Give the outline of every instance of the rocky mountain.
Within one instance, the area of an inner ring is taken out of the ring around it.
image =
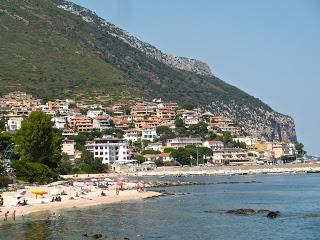
[[[245,131],[253,135],[271,139],[294,141],[296,137],[294,122],[291,117],[276,112],[263,102],[228,84],[213,75],[207,64],[191,59],[169,55],[138,39],[101,18],[91,11],[75,4],[62,0],[0,0],[0,85],[0,95],[13,90],[23,90],[40,97],[52,98],[69,97],[103,102],[107,104],[112,102],[145,99],[156,97],[180,102],[191,101],[197,105],[214,113],[228,115],[235,119],[244,127]]]
[[[71,2],[59,2],[62,4],[56,5],[60,8],[70,12],[81,17],[85,21],[89,23],[93,23],[105,29],[105,31],[140,51],[153,58],[174,68],[178,69],[193,72],[202,75],[212,75],[211,69],[207,64],[197,60],[178,56],[174,56],[163,52],[151,45],[142,41],[123,30],[117,27],[113,24],[99,17],[94,13],[87,9],[71,3]]]

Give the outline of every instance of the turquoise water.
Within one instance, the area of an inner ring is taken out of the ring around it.
[[[179,178],[178,180],[205,182],[248,182],[255,181],[259,183],[219,184],[160,188],[178,194],[161,198],[94,207],[87,209],[66,211],[60,212],[61,218],[57,220],[46,220],[46,215],[35,215],[13,224],[0,225],[0,239],[86,239],[82,235],[86,233],[90,235],[98,233],[119,239],[126,237],[130,239],[197,239],[288,239],[292,240],[301,239],[320,239],[320,218],[305,218],[304,214],[320,214],[320,174],[298,174],[296,175],[262,175],[197,177]],[[269,219],[258,215],[254,216],[235,216],[224,214],[226,210],[239,208],[267,209],[281,211],[281,217],[276,219]]]

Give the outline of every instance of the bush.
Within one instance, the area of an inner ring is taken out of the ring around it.
[[[29,162],[21,160],[18,160],[13,162],[13,168],[16,169],[16,174],[17,178],[30,183],[48,183],[58,179],[58,175],[54,172],[47,166],[43,164],[34,162]]]

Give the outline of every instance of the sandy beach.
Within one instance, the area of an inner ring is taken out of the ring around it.
[[[8,217],[8,221],[13,222],[12,215],[13,211],[16,210],[16,215],[17,219],[28,214],[37,212],[61,210],[62,209],[81,208],[104,204],[116,203],[124,201],[138,200],[141,199],[161,195],[157,192],[147,192],[149,191],[139,192],[134,189],[130,189],[135,184],[131,183],[128,183],[129,189],[119,191],[118,196],[116,193],[116,186],[110,186],[108,191],[104,190],[107,196],[101,196],[102,189],[100,189],[96,186],[89,185],[85,187],[89,192],[80,195],[82,183],[80,182],[75,182],[73,186],[64,186],[52,184],[43,186],[29,186],[24,189],[21,189],[17,191],[9,192],[5,192],[1,194],[4,199],[4,205],[0,209],[0,222],[3,222],[5,212],[9,211]],[[51,202],[51,200],[54,196],[50,195],[50,191],[57,188],[60,192],[65,191],[66,195],[61,195],[61,202]],[[18,199],[17,198],[23,190],[27,192],[23,196],[29,204],[25,206],[17,206]],[[42,196],[31,193],[34,189],[47,192],[49,193]]]

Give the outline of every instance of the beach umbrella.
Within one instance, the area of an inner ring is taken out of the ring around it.
[[[122,182],[117,182],[116,184],[117,186],[121,186],[121,187],[125,184]]]
[[[31,191],[31,193],[36,195],[36,199],[38,195],[44,196],[42,195],[47,194],[49,193],[46,191],[41,190],[37,189],[35,189]]]
[[[49,191],[50,195],[54,196],[55,195],[59,195],[60,193],[59,189],[55,188],[51,190],[50,189],[50,193]]]

